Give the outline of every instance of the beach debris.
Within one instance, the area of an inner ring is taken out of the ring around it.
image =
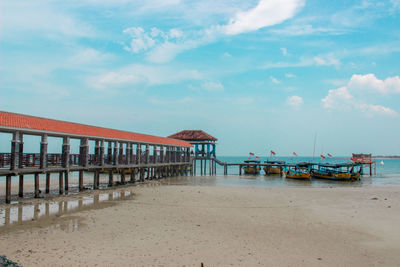
[[[201,263],[201,267],[204,267],[204,265],[202,261]]]
[[[17,263],[10,260],[5,257],[7,256],[4,256],[0,255],[0,266],[15,267],[22,267],[22,265],[20,265]]]
[[[321,261],[323,259],[321,257],[317,258],[317,259]]]
[[[370,199],[372,200],[378,200],[378,198],[377,197],[373,197],[373,198]]]
[[[387,206],[387,208],[391,208],[391,206]]]

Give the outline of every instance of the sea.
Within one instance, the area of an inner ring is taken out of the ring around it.
[[[369,166],[364,168],[364,174],[360,181],[348,182],[314,179],[310,181],[303,181],[288,179],[279,176],[264,176],[262,170],[260,175],[243,175],[239,176],[239,171],[237,166],[228,167],[228,175],[223,175],[223,166],[217,165],[216,174],[213,181],[215,185],[250,186],[297,186],[320,187],[344,186],[345,187],[352,186],[356,187],[365,186],[383,186],[400,185],[400,159],[392,159],[386,158],[384,159],[374,159],[376,163],[372,165],[372,176],[369,175],[370,171]],[[288,163],[306,162],[319,163],[342,163],[351,162],[349,157],[335,157],[323,159],[310,157],[302,157],[275,157],[271,160],[278,160]],[[219,156],[218,159],[223,162],[234,163],[240,163],[250,158],[247,156]],[[198,161],[197,166],[197,179],[200,175],[200,164]],[[257,160],[263,162],[272,158],[261,157]],[[210,184],[210,179],[201,179],[205,184]],[[196,179],[190,182],[195,183]],[[255,159],[253,156],[249,159]]]
[[[163,183],[170,184],[193,185],[237,186],[253,186],[258,187],[267,186],[286,186],[331,187],[333,186],[338,187],[342,186],[346,187],[375,186],[383,186],[400,185],[400,159],[376,159],[376,163],[372,168],[373,175],[369,176],[369,167],[365,167],[363,176],[360,181],[346,182],[316,179],[309,181],[286,179],[280,176],[265,176],[262,170],[259,175],[243,175],[239,175],[239,170],[237,166],[228,167],[228,175],[223,175],[223,167],[217,164],[216,175],[210,176],[200,174],[200,161],[197,162],[197,172],[195,176],[187,176],[164,179]],[[305,157],[274,157],[273,160],[285,161],[287,163],[305,162],[322,163],[343,163],[350,162],[350,157],[337,157],[327,158],[323,160],[319,158]],[[218,160],[229,163],[240,163],[250,158],[247,156],[217,156]],[[78,173],[70,173],[70,181],[72,182],[78,178]],[[25,175],[24,180],[33,180],[33,175]],[[261,157],[257,160],[263,162],[271,158]],[[0,177],[0,183],[5,183],[5,177]],[[52,179],[58,180],[58,175],[52,175]],[[94,175],[86,173],[89,178]],[[116,175],[115,180],[118,181],[118,175]],[[18,180],[18,177],[13,177],[13,179]],[[207,174],[209,173],[207,163]]]

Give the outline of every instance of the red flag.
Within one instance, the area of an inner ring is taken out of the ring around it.
[[[250,156],[254,156],[254,153],[250,152],[249,154]]]
[[[332,155],[328,153],[327,154],[328,157],[332,157]]]
[[[294,157],[295,156],[299,156],[295,153],[297,152],[293,152]]]
[[[259,159],[258,155],[257,157],[256,155],[256,159]]]
[[[271,154],[273,155],[277,154],[275,152],[271,150]]]
[[[326,157],[325,156],[321,154],[321,156],[320,154],[321,159],[325,159]]]

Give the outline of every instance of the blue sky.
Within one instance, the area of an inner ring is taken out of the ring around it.
[[[185,129],[202,129],[219,138],[218,155],[245,155],[250,151],[262,156],[272,149],[279,155],[312,155],[314,134],[317,133],[317,153],[330,153],[334,155],[350,155],[353,151],[380,154],[400,154],[400,1],[328,1],[282,0],[218,1],[154,0],[150,1],[120,0],[72,0],[66,1],[46,0],[28,1],[2,0],[0,6],[0,110],[22,113],[163,136]]]

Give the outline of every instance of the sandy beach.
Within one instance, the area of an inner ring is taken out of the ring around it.
[[[79,209],[0,227],[0,253],[25,266],[200,266],[202,262],[206,266],[397,266],[400,262],[400,231],[398,227],[400,220],[400,187],[309,188],[291,187],[245,187],[160,185],[155,181],[142,186],[126,186],[111,190],[99,190],[109,194],[128,189],[133,194],[124,200],[106,201],[87,209]],[[93,190],[82,194],[46,199],[32,199],[25,201],[34,204],[50,202],[78,200],[91,195]]]

